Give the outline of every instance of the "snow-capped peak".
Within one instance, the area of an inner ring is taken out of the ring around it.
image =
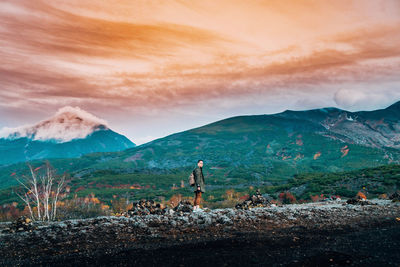
[[[27,137],[33,140],[49,141],[50,140],[62,143],[70,141],[74,139],[80,139],[85,137],[97,130],[104,129],[108,129],[107,122],[77,107],[65,106],[57,111],[55,115],[50,118],[33,125],[28,125],[12,128],[5,127],[0,130],[0,138],[5,138],[14,139],[23,137]]]

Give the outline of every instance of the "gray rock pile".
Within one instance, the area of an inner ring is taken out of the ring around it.
[[[16,221],[12,222],[10,226],[3,231],[6,232],[12,233],[19,232],[23,232],[28,231],[30,232],[35,229],[35,228],[32,223],[32,220],[24,216],[20,216]]]
[[[259,190],[257,188],[256,194],[253,195],[248,197],[249,198],[243,201],[243,202],[236,205],[235,208],[238,209],[248,209],[256,207],[266,207],[271,205],[269,204],[271,204],[269,200],[263,197]]]
[[[133,208],[122,214],[122,215],[126,217],[130,217],[140,215],[151,215],[149,214],[157,215],[162,215],[178,213],[179,214],[191,212],[193,211],[193,206],[191,202],[186,200],[183,200],[178,203],[174,208],[163,207],[158,203],[156,203],[152,200],[144,200],[144,199],[137,202],[133,203]]]
[[[133,204],[133,208],[127,211],[124,215],[128,217],[139,215],[145,215],[154,214],[161,215],[166,213],[166,208],[162,208],[160,204],[156,203],[152,200],[147,200],[143,199],[139,201],[134,203]]]
[[[362,205],[360,206],[369,205],[376,205],[376,204],[364,199],[360,198],[351,198],[346,201],[347,204],[356,205]]]
[[[193,205],[190,201],[184,200],[183,200],[179,202],[177,206],[172,209],[176,212],[183,213],[192,212],[193,210]]]

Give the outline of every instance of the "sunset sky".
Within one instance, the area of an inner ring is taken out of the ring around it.
[[[353,111],[383,108],[400,99],[400,0],[343,1],[267,0],[156,0],[64,0],[51,1],[29,0],[0,0],[0,128],[31,124],[48,117],[64,106],[76,106],[106,120],[112,129],[125,135],[138,144],[236,115],[269,114],[291,109],[298,110],[333,106]]]

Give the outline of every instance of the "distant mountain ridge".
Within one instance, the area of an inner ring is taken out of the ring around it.
[[[230,166],[232,173],[237,173],[236,166],[240,165],[246,169],[250,166],[257,166],[261,170],[256,173],[248,173],[257,177],[278,176],[286,177],[290,174],[306,171],[339,171],[376,166],[392,163],[399,163],[400,157],[400,101],[384,109],[369,111],[352,112],[335,108],[325,108],[301,111],[295,111],[287,110],[280,113],[268,115],[252,115],[232,117],[206,125],[158,139],[134,148],[126,150],[114,156],[108,155],[108,160],[111,165],[115,161],[123,162],[131,166],[146,168],[177,168],[190,165],[197,158],[203,158],[210,166]]]
[[[0,132],[0,152],[8,157],[0,157],[0,164],[9,164],[17,162],[39,159],[50,158],[65,158],[78,157],[84,154],[96,152],[107,152],[118,151],[136,146],[127,138],[109,129],[106,122],[83,110],[77,107],[64,107],[57,112],[54,116],[50,118],[33,125],[22,126],[15,128],[3,128]]]
[[[140,172],[144,170],[148,173],[181,169],[191,169],[200,158],[205,162],[204,170],[207,182],[216,186],[223,186],[233,184],[242,186],[255,183],[262,185],[281,183],[296,174],[319,172],[338,172],[385,165],[392,163],[400,164],[400,115],[399,102],[385,109],[370,111],[351,112],[335,108],[326,108],[301,111],[286,110],[280,113],[268,115],[252,115],[232,117],[189,130],[177,133],[137,146],[117,152],[105,152],[85,155],[80,158],[60,159],[51,161],[58,170],[71,172],[72,176],[79,177],[98,173],[99,169],[117,173]],[[10,174],[18,171],[26,166],[14,165],[6,168],[0,168],[0,180],[10,180]]]
[[[312,122],[325,128],[320,133],[333,139],[337,139],[346,142],[379,148],[391,148],[400,149],[400,101],[384,109],[369,111],[351,112],[335,108],[327,108],[304,111],[287,111],[275,115],[286,119],[295,118]]]

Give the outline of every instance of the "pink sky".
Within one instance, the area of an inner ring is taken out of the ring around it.
[[[178,0],[159,1],[137,0],[106,1],[68,0],[62,1],[4,0],[0,2],[0,127],[12,127],[33,123],[48,117],[64,106],[77,106],[109,122],[110,128],[125,135],[138,144],[232,116],[275,113],[288,109],[305,109],[333,106],[350,110],[368,110],[385,107],[400,99],[400,1],[394,0],[348,1],[300,1]]]

